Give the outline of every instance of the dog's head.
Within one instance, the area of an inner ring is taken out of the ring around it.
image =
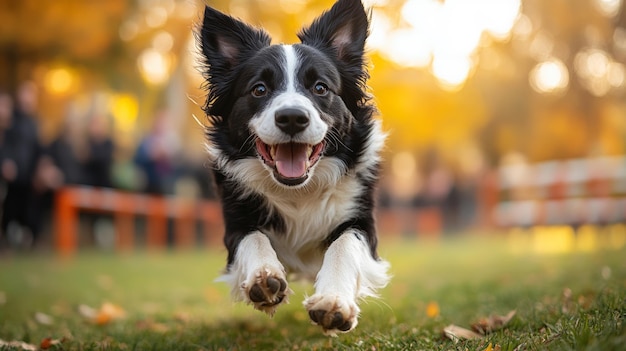
[[[364,45],[368,32],[368,17],[360,0],[338,0],[332,8],[299,33],[301,43],[292,45],[270,45],[271,40],[268,34],[209,7],[205,9],[204,18],[199,34],[200,43],[205,62],[205,76],[208,82],[208,96],[204,109],[213,124],[208,133],[210,141],[223,158],[230,160],[257,159],[278,184],[287,187],[300,187],[309,181],[317,164],[322,158],[336,156],[356,121],[364,115],[371,115],[371,109],[363,110],[367,100],[365,89],[366,72],[363,66]]]

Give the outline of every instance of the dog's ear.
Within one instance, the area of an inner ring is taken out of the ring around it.
[[[330,48],[339,60],[349,64],[361,64],[364,51],[365,41],[368,35],[369,18],[360,0],[339,0],[332,7],[332,8],[314,20],[312,24],[307,28],[303,28],[298,35],[302,43],[322,48]]]
[[[225,73],[232,68],[244,61],[253,53],[265,47],[270,45],[271,39],[269,35],[264,31],[250,26],[232,17],[222,13],[206,5],[202,26],[200,30],[200,42],[202,52],[214,77],[216,73]],[[215,72],[224,70],[226,72]]]

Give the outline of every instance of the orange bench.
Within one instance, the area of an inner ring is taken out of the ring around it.
[[[146,246],[151,249],[164,248],[167,243],[167,221],[170,217],[174,222],[174,242],[176,247],[191,247],[195,245],[195,225],[198,221],[203,223],[205,242],[209,245],[217,245],[221,243],[223,232],[223,224],[220,204],[213,201],[203,201],[173,197],[166,197],[118,191],[114,189],[72,186],[63,188],[57,192],[55,202],[55,245],[59,253],[68,256],[76,252],[78,240],[78,216],[80,212],[91,212],[108,214],[113,215],[116,239],[116,247],[121,250],[133,249],[135,233],[135,217],[142,216],[146,218]]]

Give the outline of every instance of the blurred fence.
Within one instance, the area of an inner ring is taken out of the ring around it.
[[[522,163],[501,167],[498,172],[498,195],[499,201],[493,212],[495,223],[502,227],[528,227],[536,225],[567,225],[575,227],[585,224],[601,225],[624,222],[626,218],[626,156],[614,157],[592,158],[545,162],[531,165]]]
[[[567,225],[575,228],[584,224],[605,225],[626,222],[626,157],[595,158],[545,162],[536,164],[519,163],[507,165],[485,175],[479,187],[475,201],[475,216],[462,231],[469,228],[488,229],[522,227]],[[205,245],[221,247],[224,229],[220,205],[217,201],[189,199],[170,196],[157,196],[90,187],[65,187],[56,194],[54,229],[56,249],[63,254],[72,254],[77,250],[79,232],[78,228],[79,214],[85,212],[108,214],[113,217],[116,249],[127,250],[136,246],[136,219],[145,217],[145,244],[147,248],[162,248],[170,244],[178,248],[198,246],[197,233],[200,227]],[[395,236],[404,235],[428,237],[437,237],[445,231],[446,214],[444,209],[436,206],[422,207],[408,207],[397,208],[379,208],[376,213],[379,231],[384,236]],[[168,224],[171,220],[173,227],[171,231],[172,241],[168,242]]]
[[[133,249],[136,235],[135,224],[137,218],[142,217],[146,219],[146,246],[151,249],[167,247],[168,220],[174,221],[173,244],[177,247],[191,247],[196,245],[196,231],[198,223],[202,223],[204,240],[207,245],[220,245],[223,234],[223,227],[219,203],[208,201],[201,201],[176,197],[169,197],[123,192],[105,188],[81,187],[67,187],[57,191],[54,220],[55,224],[55,245],[59,253],[66,255],[73,254],[77,249],[79,232],[78,228],[79,216],[81,212],[99,213],[113,216],[115,231],[115,245],[117,249],[124,250]]]

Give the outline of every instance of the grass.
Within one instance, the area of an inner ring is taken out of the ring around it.
[[[46,337],[66,340],[53,348],[67,350],[456,350],[489,350],[490,344],[493,349],[510,350],[626,350],[626,249],[599,249],[588,252],[576,251],[558,254],[538,254],[532,250],[532,244],[520,245],[519,238],[514,242],[473,237],[435,242],[405,240],[383,241],[379,253],[391,262],[394,278],[379,300],[368,300],[363,304],[359,327],[351,333],[332,338],[324,337],[319,328],[310,324],[301,303],[304,295],[312,293],[312,287],[304,283],[291,283],[294,294],[289,305],[281,306],[273,320],[245,305],[231,303],[227,286],[212,281],[217,277],[225,259],[224,250],[180,252],[119,254],[89,252],[66,262],[50,255],[14,255],[0,259],[0,339],[25,341],[37,345]],[[449,324],[470,328],[471,323],[492,314],[504,315],[511,310],[517,310],[517,314],[505,328],[488,335],[485,339],[454,342],[442,337],[442,329]],[[81,303],[95,308],[107,301],[119,306],[126,312],[126,318],[99,325],[90,322],[77,311]],[[42,324],[37,312],[52,317],[49,325]]]

